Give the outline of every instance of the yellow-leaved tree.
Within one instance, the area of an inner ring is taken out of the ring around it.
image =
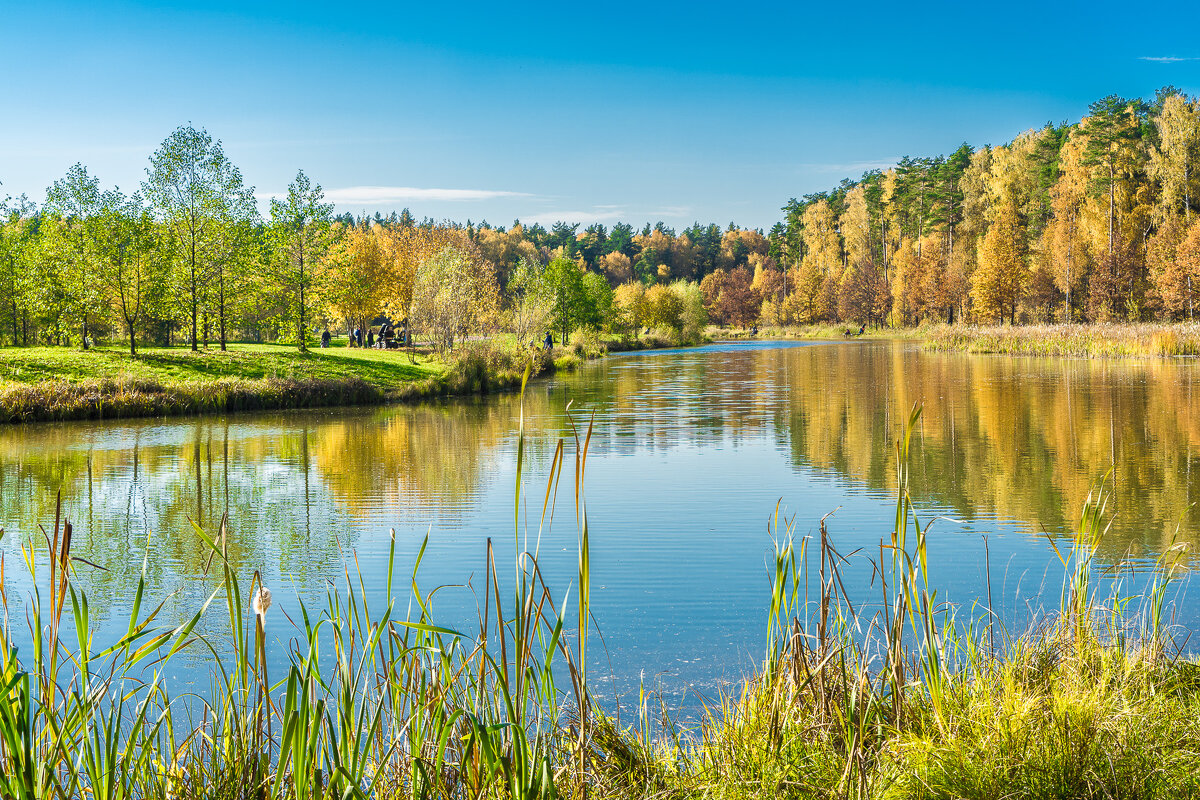
[[[383,309],[383,288],[385,284],[385,256],[388,239],[394,235],[387,227],[377,224],[351,225],[343,231],[332,253],[333,268],[328,275],[324,294],[326,314],[343,325],[347,331],[368,327],[371,321]]]
[[[484,332],[496,323],[499,307],[499,292],[493,265],[482,257],[478,249],[466,235],[456,231],[449,231],[445,243],[431,256],[417,265],[408,316],[410,332],[424,333],[439,350],[451,349],[456,342],[475,332]]]
[[[982,318],[997,317],[1003,323],[1006,317],[1015,323],[1017,308],[1029,276],[1023,228],[1015,202],[1006,202],[995,209],[995,217],[980,245],[977,266],[973,279],[972,295],[976,314]]]
[[[1082,220],[1087,196],[1090,171],[1083,165],[1085,138],[1076,129],[1069,137],[1060,152],[1059,161],[1060,177],[1050,191],[1052,218],[1043,235],[1042,249],[1047,258],[1050,272],[1058,289],[1064,294],[1064,321],[1070,322],[1073,317],[1072,293],[1078,288],[1087,270],[1089,255],[1086,240],[1082,234]]]

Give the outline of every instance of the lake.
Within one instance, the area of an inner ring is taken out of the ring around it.
[[[574,437],[593,425],[585,480],[591,544],[593,613],[603,644],[591,644],[593,685],[603,694],[635,694],[642,683],[681,707],[749,674],[764,652],[772,538],[768,527],[778,505],[799,537],[813,533],[825,514],[831,539],[842,554],[859,553],[844,570],[849,593],[865,603],[876,594],[869,562],[891,530],[895,507],[895,442],[914,403],[924,404],[912,451],[912,486],[921,520],[935,520],[930,536],[932,583],[967,617],[989,602],[1006,625],[1017,634],[1059,600],[1063,572],[1054,548],[1071,529],[1091,488],[1107,474],[1116,513],[1101,554],[1104,565],[1127,564],[1133,585],[1175,540],[1200,543],[1200,403],[1195,360],[1101,361],[930,353],[907,341],[717,343],[703,348],[610,356],[563,377],[531,384],[523,400],[527,447],[522,546],[533,550],[557,597],[574,597],[578,538],[573,497]],[[408,607],[408,579],[423,541],[429,540],[417,579],[423,591],[437,586],[435,616],[470,631],[482,593],[486,542],[494,540],[505,581],[515,554],[513,509],[521,399],[514,395],[426,405],[160,420],[15,426],[0,429],[0,503],[6,583],[14,617],[30,583],[19,554],[23,540],[45,551],[38,525],[52,525],[57,491],[76,532],[79,583],[88,592],[99,640],[119,637],[143,563],[151,599],[165,602],[162,621],[185,620],[219,583],[191,521],[213,533],[228,513],[229,550],[245,585],[256,568],[286,615],[271,613],[271,659],[284,662],[300,599],[319,606],[327,587],[361,571],[367,597],[382,606],[391,529],[395,531],[399,613]],[[553,449],[564,437],[567,455],[550,526],[538,533]],[[175,681],[208,685],[203,659],[199,653],[173,664]],[[1183,582],[1172,617],[1184,629],[1197,630],[1200,614]]]

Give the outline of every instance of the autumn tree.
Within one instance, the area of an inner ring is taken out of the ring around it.
[[[438,252],[452,243],[462,244],[460,233],[437,226],[407,226],[387,229],[387,235],[380,235],[381,281],[380,291],[384,313],[394,320],[401,321],[410,318],[416,284],[421,267]],[[479,260],[488,261],[480,252]]]
[[[1186,232],[1180,239],[1173,257],[1161,257],[1155,280],[1166,313],[1177,319],[1195,320],[1200,300],[1200,217],[1187,228]],[[1169,247],[1170,237],[1164,237],[1164,245]]]
[[[800,273],[794,289],[804,310],[800,321],[810,323],[835,315],[836,308],[830,308],[831,302],[835,302],[836,292],[831,292],[829,287],[837,285],[840,280],[842,263],[841,242],[837,230],[837,221],[832,208],[826,200],[820,200],[808,207],[803,214],[803,233],[804,255],[801,262]]]
[[[472,331],[481,329],[493,321],[499,306],[499,292],[493,266],[482,258],[477,248],[466,237],[454,236],[418,268],[409,319],[410,331],[422,331],[428,335],[438,349],[452,348],[456,339],[464,337]]]
[[[599,267],[612,284],[619,285],[634,279],[633,264],[627,255],[618,251],[614,251],[603,256],[600,260]]]
[[[635,339],[639,336],[642,328],[645,324],[646,310],[646,286],[640,282],[631,280],[616,287],[614,294],[614,301],[623,321],[633,332]]]
[[[368,224],[353,225],[338,231],[331,249],[322,298],[327,314],[341,324],[348,332],[355,328],[366,329],[373,318],[383,309],[383,291],[387,271],[391,268],[390,255],[396,235],[388,225]]]
[[[1018,212],[1014,204],[1007,203],[1000,207],[980,246],[979,264],[973,279],[972,295],[977,313],[981,318],[996,317],[1003,323],[1006,315],[1009,321],[1015,323],[1018,305],[1029,276],[1024,234]]]
[[[656,284],[646,289],[644,301],[644,321],[649,327],[679,330],[682,326],[682,316],[684,309],[682,298],[667,285]]]
[[[1073,317],[1072,294],[1078,287],[1087,270],[1088,254],[1081,227],[1088,188],[1088,170],[1084,163],[1084,140],[1082,134],[1074,133],[1061,150],[1060,163],[1061,176],[1050,191],[1052,218],[1043,236],[1043,250],[1049,259],[1049,271],[1057,288],[1064,296],[1064,321],[1070,322]]]
[[[1159,145],[1151,148],[1149,155],[1149,173],[1158,181],[1160,188],[1158,215],[1160,220],[1180,212],[1188,223],[1194,205],[1197,180],[1196,164],[1200,154],[1200,110],[1196,103],[1179,94],[1172,93],[1163,99],[1162,107],[1155,119]]]
[[[873,260],[867,259],[851,263],[844,271],[839,289],[839,317],[845,320],[857,320],[869,325],[879,325],[885,321],[892,304],[891,289],[884,277],[883,272]]]

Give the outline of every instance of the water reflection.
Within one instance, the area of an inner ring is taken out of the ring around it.
[[[720,345],[698,350],[612,357],[559,380],[532,386],[525,400],[531,485],[544,478],[556,440],[594,423],[589,469],[596,610],[617,676],[662,672],[699,683],[758,652],[765,595],[765,522],[779,498],[797,517],[801,534],[826,512],[842,507],[831,527],[850,546],[870,547],[887,531],[894,474],[893,443],[913,403],[925,404],[913,465],[914,489],[925,511],[961,521],[939,546],[949,595],[968,602],[981,588],[979,533],[993,532],[993,557],[1017,576],[1000,590],[1015,598],[1025,571],[1036,588],[1053,555],[1037,532],[1068,532],[1090,487],[1111,468],[1118,515],[1104,551],[1107,558],[1161,553],[1181,520],[1184,538],[1199,545],[1200,409],[1194,399],[1197,369],[1192,361],[1114,362],[931,354],[900,341],[793,345]],[[80,534],[74,551],[103,569],[80,569],[101,624],[119,622],[144,560],[150,589],[179,618],[216,584],[204,571],[208,553],[190,523],[213,531],[227,513],[229,550],[234,562],[305,598],[317,597],[357,554],[370,591],[380,592],[390,527],[397,529],[398,570],[409,570],[427,533],[426,585],[468,583],[480,570],[487,536],[511,549],[517,397],[505,397],[414,407],[95,424],[38,425],[0,428],[0,518],[9,535],[0,543],[13,564],[19,539],[40,543],[37,524],[52,522],[57,491]],[[574,579],[574,531],[567,523],[544,539],[544,568],[564,588]],[[469,619],[472,595],[447,593],[447,613]],[[559,492],[559,519],[571,522],[569,490]]]

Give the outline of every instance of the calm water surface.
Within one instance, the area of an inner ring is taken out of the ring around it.
[[[811,534],[824,514],[840,552],[875,555],[894,512],[894,442],[913,403],[925,404],[912,469],[921,516],[937,520],[931,534],[933,577],[942,598],[969,608],[986,597],[984,537],[988,543],[994,607],[1018,630],[1041,608],[1057,606],[1062,572],[1048,539],[1069,531],[1091,486],[1111,469],[1117,514],[1103,553],[1106,563],[1150,564],[1175,536],[1200,546],[1200,397],[1193,361],[1122,362],[932,354],[900,342],[718,344],[693,350],[615,356],[586,366],[577,374],[531,386],[524,401],[530,459],[524,481],[531,548],[554,445],[594,419],[586,486],[592,545],[593,610],[606,647],[595,649],[594,674],[626,693],[643,681],[674,699],[713,694],[722,681],[740,678],[762,654],[771,546],[768,524],[778,502],[800,535]],[[52,523],[56,491],[78,531],[74,552],[100,567],[79,566],[101,639],[123,632],[131,593],[144,562],[152,598],[165,599],[164,620],[186,619],[217,584],[203,572],[207,554],[189,519],[210,531],[229,513],[230,553],[245,577],[261,569],[281,608],[295,619],[298,598],[316,604],[347,569],[361,569],[369,595],[382,604],[390,528],[396,530],[398,586],[405,587],[423,539],[430,540],[417,580],[424,590],[445,584],[434,609],[448,625],[473,621],[488,537],[511,565],[518,398],[502,397],[432,406],[249,415],[183,420],[23,426],[0,429],[0,517],[10,597],[27,592],[18,546]],[[558,596],[574,588],[577,534],[568,468],[558,494],[553,525],[541,535],[540,562]],[[859,599],[874,596],[865,555],[847,568],[848,589]],[[272,614],[275,658],[282,661],[294,630],[284,616]],[[1200,630],[1200,609],[1184,588],[1175,620]],[[175,679],[209,680],[199,661]]]

